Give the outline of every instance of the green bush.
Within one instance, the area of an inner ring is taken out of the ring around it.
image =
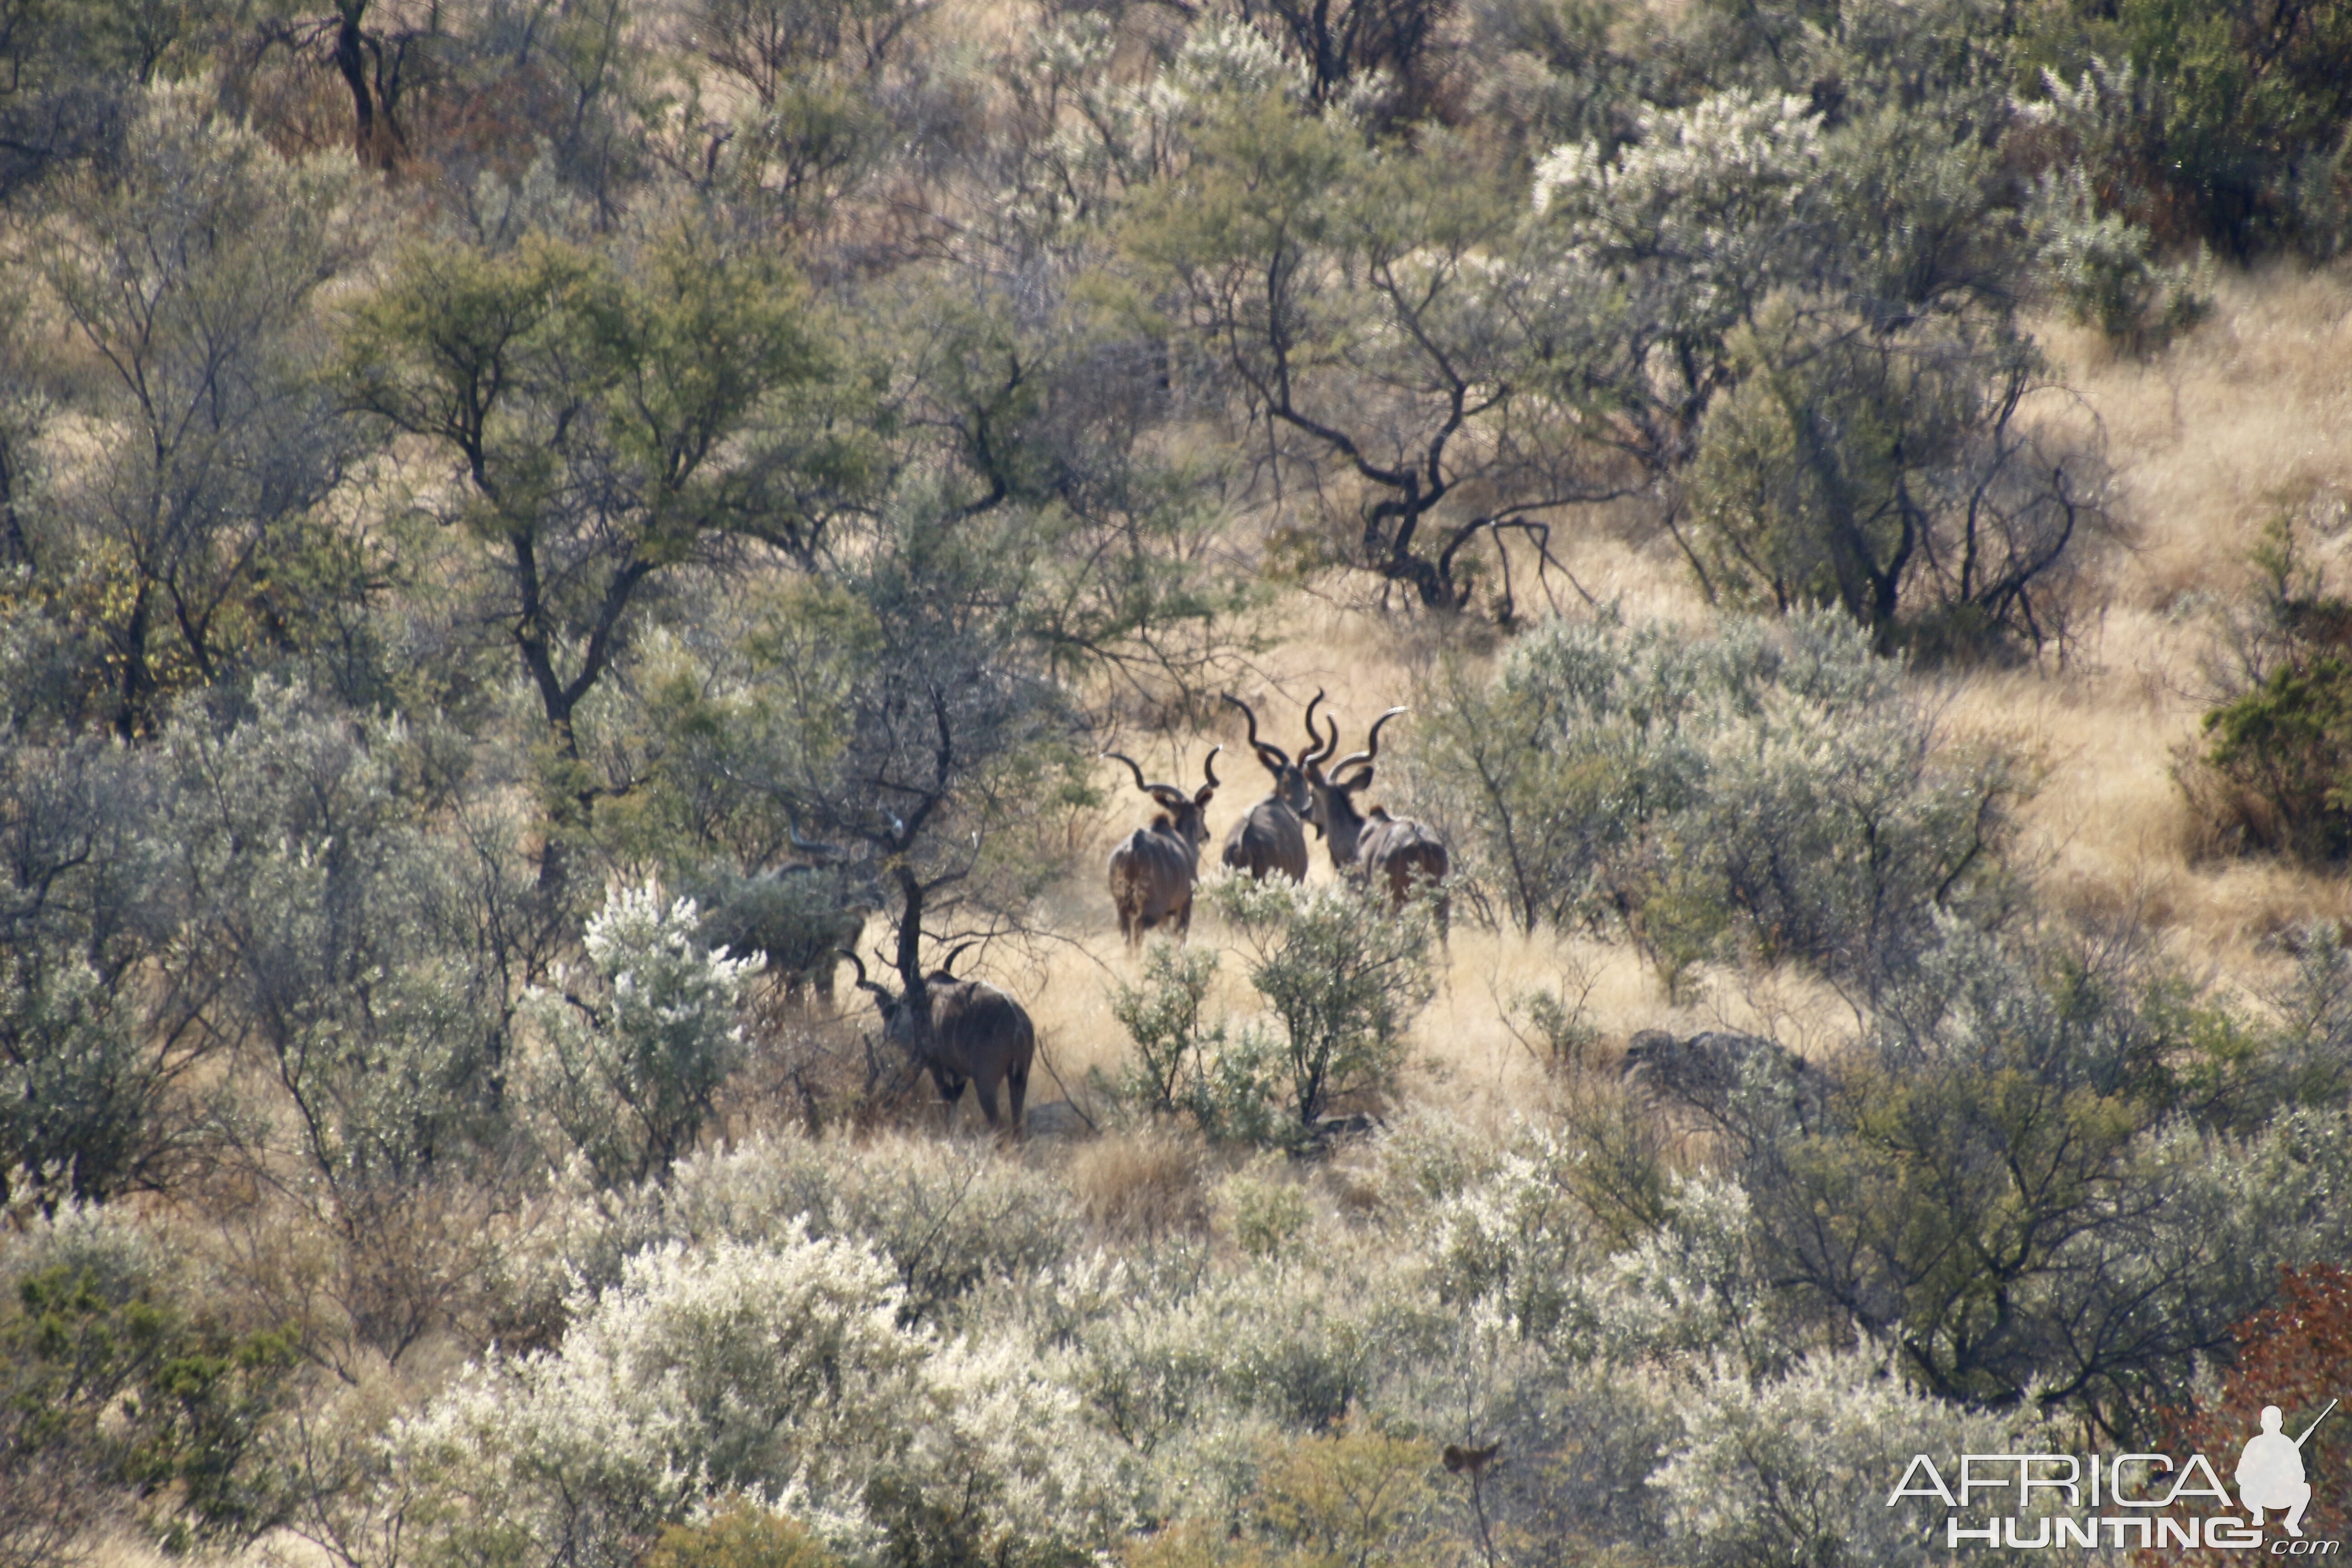
[[[1868,631],[1881,652],[1903,646],[1966,658],[2002,657],[2010,647],[2063,641],[2080,563],[2105,525],[2098,456],[2032,415],[2048,381],[2037,349],[2011,324],[1933,317],[1898,334],[1885,331],[1865,311],[1776,300],[1732,339],[1742,378],[1712,409],[1687,473],[1695,548],[1712,594],[1735,605],[1776,611],[1832,605]]]
[[[2325,256],[2341,237],[2313,223],[2323,216],[2307,195],[2342,145],[2346,117],[2352,108],[2352,6],[2332,0],[2284,11],[2245,0],[2118,0],[2115,5],[2070,6],[2075,24],[2063,76],[2096,77],[2116,104],[2098,133],[2079,137],[2080,152],[2095,183],[2112,193],[2124,216],[2151,227],[2160,244],[2181,247],[2205,239],[2241,258],[2282,245],[2297,245]]]
[[[1710,637],[1656,624],[1556,620],[1514,644],[1484,684],[1453,671],[1430,724],[1423,779],[1470,828],[1462,858],[1520,926],[1622,931],[1639,943],[1670,989],[1706,960],[1799,961],[1870,991],[1923,948],[1942,911],[1996,918],[2012,894],[2002,856],[2027,779],[2015,757],[1946,742],[1933,709],[1906,688],[1900,665],[1874,656],[1866,635],[1839,616],[1820,611],[1778,623],[1734,622]]]
[[[1411,1022],[1434,994],[1428,963],[1434,920],[1424,903],[1393,914],[1353,882],[1307,888],[1272,878],[1259,883],[1234,877],[1218,885],[1213,896],[1219,910],[1238,930],[1252,956],[1248,977],[1267,1004],[1281,1031],[1279,1064],[1288,1114],[1300,1128],[1312,1128],[1334,1096],[1387,1088],[1402,1062]]]
[[[2281,666],[2258,688],[2207,713],[2202,728],[2211,741],[2203,759],[2233,788],[2240,824],[2255,844],[2322,864],[2341,861],[2352,851],[2352,661],[2332,653],[2316,655],[2302,666]]]
[[[17,1279],[12,1301],[0,1308],[0,1563],[30,1565],[115,1505],[176,1550],[205,1542],[245,1545],[282,1523],[293,1500],[268,1447],[275,1425],[296,1397],[297,1347],[288,1333],[243,1333],[190,1312],[152,1279],[62,1261]]]
[[[1206,1062],[1223,1042],[1223,1027],[1204,1027],[1202,1008],[1214,982],[1219,962],[1215,951],[1158,942],[1145,953],[1143,986],[1117,988],[1111,1011],[1137,1046],[1138,1058],[1123,1089],[1154,1111],[1173,1110],[1181,1097],[1200,1098],[1205,1091]],[[1184,1084],[1189,1066],[1193,1084]]]
[[[1756,1140],[1740,1163],[1766,1272],[1808,1313],[1824,1313],[1895,1348],[1910,1380],[1946,1399],[1995,1406],[2037,1398],[2045,1410],[2079,1412],[2119,1435],[2145,1432],[2200,1361],[2228,1344],[2230,1326],[2268,1298],[2280,1265],[2338,1248],[2348,1147],[2340,1106],[2276,1114],[2284,1098],[2306,1089],[2313,1045],[2341,1028],[2322,994],[2342,985],[2326,960],[2281,997],[2283,1026],[2235,1025],[2148,955],[2110,941],[2000,941],[1956,927],[1884,996],[1864,1047],[1843,1059],[1824,1127]]]
[[[1308,1134],[1289,1110],[1288,1058],[1282,1039],[1255,1020],[1232,1030],[1220,1025],[1219,1037],[1203,1058],[1201,1075],[1188,1105],[1205,1136],[1221,1142],[1300,1147]]]
[[[2346,653],[2352,632],[2352,601],[2330,592],[2304,553],[2300,521],[2284,510],[2273,519],[2252,555],[2255,587],[2250,602],[2235,608],[2222,628],[2230,662],[2211,671],[2219,700],[2203,718],[2204,750],[2184,760],[2176,775],[2196,813],[2231,847],[2261,849],[2316,865],[2338,864],[2352,855],[2352,658]]]
[[[666,1525],[654,1549],[645,1557],[643,1568],[839,1568],[840,1561],[800,1526],[783,1516],[740,1500],[702,1523]]]

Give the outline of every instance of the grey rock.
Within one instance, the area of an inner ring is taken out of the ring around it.
[[[1620,1069],[1625,1080],[1660,1100],[1700,1113],[1709,1120],[1738,1131],[1759,1131],[1759,1114],[1771,1105],[1784,1108],[1801,1129],[1811,1130],[1824,1121],[1834,1081],[1830,1074],[1779,1043],[1766,1037],[1727,1031],[1706,1031],[1681,1040],[1662,1029],[1638,1031],[1630,1041]]]

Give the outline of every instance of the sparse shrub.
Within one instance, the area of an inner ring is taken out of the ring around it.
[[[1879,1477],[1910,1455],[2035,1451],[2034,1436],[2015,1433],[2005,1422],[1907,1391],[1879,1352],[1816,1354],[1782,1377],[1759,1384],[1742,1370],[1726,1369],[1708,1378],[1683,1405],[1684,1432],[1653,1481],[1664,1493],[1675,1532],[1709,1568],[1841,1568],[1868,1564],[1925,1565],[1949,1560],[1940,1533],[1941,1505],[1888,1508]]]
[[[615,888],[588,925],[584,940],[597,987],[592,993],[540,994],[533,999],[546,1049],[530,1074],[531,1099],[606,1185],[660,1176],[691,1148],[704,1122],[714,1113],[717,1090],[740,1059],[741,1033],[734,1013],[751,963],[719,957],[703,945],[696,910],[688,900],[666,903],[651,884],[640,889]]]
[[[2283,1104],[2302,1104],[2316,1108],[2343,1103],[2348,1076],[2352,1076],[2352,952],[2341,925],[2321,921],[2288,934],[2296,959],[2293,973],[2263,993],[2274,1024],[2259,1036],[2255,1048],[2208,1050],[2211,1077],[2240,1081],[2217,1084],[2215,1098],[2235,1099],[2242,1126],[2265,1117]]]
[[[512,1292],[541,1302],[536,1315],[550,1316],[570,1274],[598,1289],[620,1279],[635,1255],[667,1243],[774,1245],[803,1225],[811,1237],[855,1239],[874,1247],[890,1264],[909,1322],[941,1322],[985,1280],[1048,1269],[1068,1256],[1078,1220],[1068,1188],[1037,1169],[997,1157],[988,1149],[927,1137],[813,1138],[782,1131],[749,1139],[731,1149],[704,1150],[676,1165],[666,1183],[649,1182],[624,1194],[577,1191],[560,1216],[546,1226],[535,1255],[516,1260]]]
[[[1594,1077],[1570,1089],[1557,1108],[1562,1132],[1575,1146],[1579,1156],[1562,1166],[1559,1177],[1602,1234],[1620,1245],[1629,1245],[1664,1224],[1670,1215],[1673,1175],[1681,1157],[1664,1123],[1623,1080]]]
[[[1622,929],[1641,945],[1671,992],[1704,959],[1801,960],[1871,991],[1928,942],[1939,910],[1997,918],[2011,893],[2001,858],[2026,782],[2019,763],[2002,752],[1948,743],[1930,708],[1905,689],[1899,666],[1874,656],[1864,635],[1833,616],[1814,614],[1771,626],[1736,622],[1716,637],[1693,638],[1664,626],[1557,620],[1514,645],[1482,691],[1463,683],[1433,722],[1427,773],[1477,828],[1468,849],[1475,873],[1502,893],[1517,924]]]
[[[839,1568],[840,1561],[791,1519],[739,1498],[700,1523],[666,1525],[653,1549],[644,1559],[643,1568]]]
[[[1183,1097],[1198,1098],[1206,1059],[1223,1041],[1223,1028],[1204,1024],[1202,1009],[1217,976],[1218,956],[1212,948],[1153,942],[1145,955],[1142,987],[1118,987],[1111,1010],[1136,1045],[1138,1054],[1126,1091],[1154,1111],[1173,1110]],[[1193,1083],[1185,1084],[1189,1066]]]
[[[1552,1074],[1582,1072],[1599,1038],[1599,1031],[1587,1016],[1580,996],[1572,1000],[1549,988],[1538,988],[1514,997],[1505,1016],[1514,1033],[1538,1065]],[[1525,1027],[1513,1020],[1523,1020]]]
[[[1220,1191],[1231,1218],[1234,1240],[1245,1255],[1265,1259],[1292,1252],[1294,1241],[1307,1229],[1312,1215],[1304,1185],[1261,1163],[1228,1177]]]
[[[2352,632],[2352,600],[2332,591],[2308,556],[2302,517],[2284,507],[2271,519],[2251,557],[2254,578],[2252,600],[2225,617],[2222,657],[2207,670],[2215,700],[2202,721],[2205,748],[2181,759],[2175,774],[2197,814],[2231,847],[2267,850],[2315,864],[2335,864],[2352,855],[2352,660],[2346,652]]]
[[[1311,1128],[1335,1095],[1386,1089],[1402,1061],[1410,1023],[1434,993],[1428,965],[1433,926],[1427,907],[1416,904],[1393,916],[1354,884],[1299,888],[1276,878],[1256,883],[1237,877],[1219,884],[1213,895],[1220,910],[1239,930],[1254,958],[1248,975],[1281,1026],[1286,1111],[1300,1128]]]
[[[1119,1559],[1122,1568],[1272,1568],[1265,1551],[1255,1542],[1230,1540],[1227,1524],[1196,1521],[1170,1527],[1142,1540],[1128,1543]]]
[[[1266,1458],[1254,1512],[1265,1530],[1306,1562],[1344,1564],[1348,1568],[1426,1562],[1423,1541],[1433,1500],[1434,1456],[1427,1445],[1400,1436],[1358,1417],[1329,1435],[1302,1437],[1284,1445]]]

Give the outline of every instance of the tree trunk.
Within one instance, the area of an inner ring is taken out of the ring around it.
[[[14,453],[5,437],[0,437],[0,565],[32,567],[35,563],[34,555],[16,505]]]
[[[383,168],[388,163],[378,145],[375,100],[367,79],[364,39],[361,26],[369,0],[339,0],[334,61],[352,97],[354,112],[354,152],[363,166]]]

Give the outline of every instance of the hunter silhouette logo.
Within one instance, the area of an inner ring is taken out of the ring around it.
[[[2338,1402],[2333,1399],[2299,1437],[2289,1440],[2283,1431],[2283,1412],[2278,1405],[2265,1405],[2260,1413],[2261,1431],[2246,1443],[2235,1473],[2241,1502],[2255,1530],[2262,1526],[2265,1510],[2285,1510],[2284,1524],[2290,1537],[2302,1537],[2301,1521],[2313,1495],[2305,1467],[2302,1447]]]

